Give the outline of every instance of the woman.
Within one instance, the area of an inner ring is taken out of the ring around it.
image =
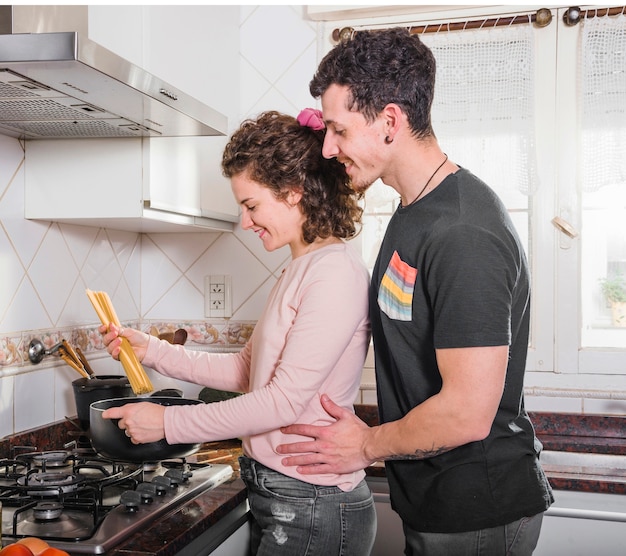
[[[127,338],[141,363],[165,375],[222,390],[244,392],[243,396],[207,405],[166,407],[148,403],[132,404],[104,411],[104,418],[116,418],[135,444],[165,439],[170,443],[191,443],[241,437],[245,456],[240,459],[241,475],[248,488],[253,523],[251,543],[254,555],[368,555],[377,529],[372,496],[361,472],[302,476],[293,468],[284,467],[275,446],[306,438],[284,435],[279,428],[297,422],[328,426],[331,421],[318,400],[322,392],[352,411],[370,336],[367,295],[369,276],[363,262],[343,240],[354,236],[362,214],[342,164],[322,157],[324,126],[319,110],[305,109],[297,119],[275,112],[263,113],[258,119],[245,121],[233,135],[223,153],[222,168],[242,209],[241,227],[256,232],[268,252],[289,245],[292,258],[276,282],[249,341],[238,354],[191,352],[136,330],[102,326],[105,344],[113,357],[119,358],[121,336]]]

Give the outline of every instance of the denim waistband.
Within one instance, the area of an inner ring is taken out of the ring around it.
[[[271,474],[275,473],[284,477],[284,474],[280,472],[268,467],[252,458],[243,455],[238,458],[240,467],[240,473],[242,478],[247,478],[257,484],[259,474]],[[289,479],[298,480],[292,478]]]

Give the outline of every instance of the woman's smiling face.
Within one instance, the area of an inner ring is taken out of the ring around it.
[[[249,178],[246,171],[231,177],[231,187],[236,200],[242,206],[241,225],[244,230],[252,229],[263,242],[264,248],[268,251],[276,250],[286,245],[290,247],[294,259],[305,245],[302,238],[302,225],[305,220],[298,204],[301,198],[301,194],[293,191],[290,192],[285,200],[277,199],[272,190],[260,183]]]

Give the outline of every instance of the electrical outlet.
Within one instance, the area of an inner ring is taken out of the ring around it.
[[[231,275],[209,275],[204,278],[205,292],[205,317],[214,318],[230,318],[232,314],[231,279]]]

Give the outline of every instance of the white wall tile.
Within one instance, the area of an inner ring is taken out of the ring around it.
[[[180,278],[181,272],[177,267],[158,246],[154,241],[154,236],[143,238],[142,244],[141,267],[141,306],[143,314],[148,314],[154,306]],[[185,300],[180,300],[181,305],[185,306]]]
[[[10,241],[10,239],[0,226],[0,329],[9,332],[19,329],[15,328],[17,324],[6,318],[7,311],[13,302],[16,292],[24,279],[26,272]]]
[[[237,227],[234,232],[234,236],[271,272],[275,272],[284,266],[285,262],[291,259],[290,251],[288,245],[273,251],[267,251],[263,246],[263,242],[255,233],[250,230],[244,230],[240,227]]]
[[[29,275],[38,296],[44,301],[46,310],[53,323],[58,323],[60,314],[78,276],[79,272],[60,230],[57,224],[53,224],[48,230],[29,268]]]
[[[239,67],[241,88],[240,95],[240,119],[242,120],[249,115],[256,104],[259,97],[264,95],[271,89],[272,85],[270,81],[247,60],[242,56],[240,56],[240,69]]]
[[[299,112],[290,100],[286,97],[277,89],[273,87],[264,93],[251,108],[251,116],[257,116],[263,112],[270,110],[276,110],[296,117]]]
[[[582,399],[580,398],[540,396],[525,396],[525,407],[527,411],[542,412],[578,413],[582,413]]]
[[[15,409],[15,431],[25,431],[55,421],[54,368],[41,370],[15,375],[15,395],[14,399]]]
[[[20,142],[5,136],[0,136],[0,199],[4,195],[5,191],[14,178],[21,166],[24,154],[23,149]]]
[[[176,265],[181,272],[186,272],[211,246],[222,234],[217,232],[213,233],[201,232],[203,233],[186,233],[182,236],[177,233],[171,233],[149,234],[148,238],[153,241],[158,248]]]
[[[622,416],[626,416],[626,400],[600,399],[589,398],[587,399],[583,399],[583,412],[586,414],[593,414]]]
[[[111,290],[110,296],[118,318],[122,322],[134,320],[137,320],[141,314],[139,305],[136,298],[134,298],[128,285],[124,280],[120,280],[117,287],[113,290]]]
[[[375,387],[376,383],[375,370],[373,366],[366,366],[363,368],[361,384],[368,385]]]
[[[59,224],[60,231],[70,253],[77,267],[81,269],[84,265],[93,247],[100,230],[95,227],[91,228],[69,224]]]
[[[304,108],[309,107],[318,107],[319,101],[313,98],[309,91],[309,83],[312,79],[317,58],[317,50],[316,43],[313,41],[300,55],[293,65],[289,67],[277,82],[276,87],[280,92],[291,104],[294,108],[291,114],[296,115]]]
[[[97,319],[96,314],[86,294],[87,287],[85,283],[82,279],[77,279],[74,286],[67,299],[63,308],[58,322],[66,324],[69,326],[78,325],[86,325],[94,323]]]
[[[259,287],[244,301],[238,304],[236,310],[237,319],[245,321],[248,320],[254,321],[258,319],[265,305],[268,296],[277,279],[272,275],[269,275],[266,281]]]
[[[48,222],[31,221],[24,218],[24,164],[18,167],[16,174],[10,177],[10,182],[0,184],[0,188],[3,192],[0,196],[0,220],[13,245],[15,252],[26,268],[30,264],[34,255],[40,249],[40,244],[50,225]],[[24,157],[22,149],[17,150],[7,149],[4,153],[0,148],[0,166],[11,166],[17,162],[22,163]],[[7,155],[13,152],[19,153],[19,158],[15,160],[7,159]]]
[[[82,378],[77,372],[65,365],[61,365],[54,369],[54,422],[64,421],[65,417],[70,417],[76,415],[76,407],[73,390],[72,381]]]
[[[15,380],[13,376],[9,376],[0,378],[0,439],[13,433],[15,429],[14,426],[14,382]]]
[[[146,319],[162,319],[175,321],[180,320],[201,320],[205,318],[204,311],[204,295],[185,277],[181,277],[144,315]],[[185,305],[180,304],[180,300],[185,300]]]
[[[377,403],[377,398],[376,391],[374,390],[362,390],[361,392],[361,396],[362,402],[360,403],[371,405],[376,405]]]
[[[110,375],[117,376],[124,376],[124,371],[120,362],[114,359],[106,354],[101,357],[93,359],[90,362],[96,376]]]
[[[122,270],[118,260],[111,244],[106,230],[100,229],[96,235],[89,253],[81,270],[81,274],[88,288],[95,291],[105,291],[110,294],[114,291],[117,286],[122,275]]]
[[[132,242],[129,258],[123,270],[123,276],[135,301],[137,309],[137,314],[140,315],[141,281],[141,258],[144,235],[138,234],[137,241]]]
[[[236,320],[246,319],[240,313],[240,307],[267,279],[271,272],[233,234],[223,234],[211,247],[190,269],[187,275],[198,288],[203,292],[204,276],[218,274],[226,274],[231,276],[232,284],[232,305],[233,313],[232,318]],[[253,319],[258,318],[258,313]]]
[[[301,16],[288,6],[259,6],[241,25],[240,51],[242,56],[271,82],[275,83],[294,62],[298,57],[316,38],[315,27],[311,22],[304,21]]]
[[[44,301],[35,290],[30,280],[27,276],[19,285],[9,306],[3,316],[1,324],[6,331],[15,331],[28,330],[34,328],[49,328],[54,324],[43,305]]]

